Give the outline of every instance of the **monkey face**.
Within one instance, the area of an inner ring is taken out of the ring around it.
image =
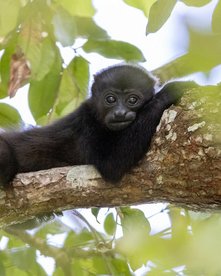
[[[92,93],[93,107],[95,108],[99,121],[103,123],[109,130],[118,131],[125,129],[133,123],[137,116],[137,114],[144,104],[144,103],[148,101],[153,97],[155,81],[148,73],[139,67],[135,66],[123,65],[108,68],[95,75],[94,82],[92,86]]]
[[[117,131],[122,130],[129,126],[136,118],[137,112],[143,105],[145,101],[144,96],[138,91],[133,90],[133,89],[121,91],[119,90],[110,89],[104,93],[102,99],[102,104],[101,102],[98,108],[102,115],[103,122],[107,128],[113,131]]]

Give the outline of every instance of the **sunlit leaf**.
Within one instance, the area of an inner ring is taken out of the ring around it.
[[[190,34],[190,39],[189,52],[173,61],[151,72],[162,80],[160,81],[167,81],[172,78],[181,77],[192,73],[201,71],[206,72],[210,71],[214,67],[221,64],[221,57],[220,53],[221,43],[221,34],[208,34],[198,33],[191,31]]]
[[[116,249],[128,258],[130,265],[134,270],[140,267],[148,261],[149,255],[147,248],[149,240],[150,225],[143,212],[137,208],[121,207],[120,209],[122,213],[121,216],[121,222],[123,233],[123,237],[117,241],[116,245]]]
[[[78,261],[79,265],[80,268],[81,266],[81,273],[83,274],[77,274],[80,275],[84,276],[91,275],[110,275],[110,271],[115,273],[111,275],[117,275],[115,272],[114,267],[113,270],[110,262],[108,262],[108,266],[107,267],[105,259],[100,256],[91,256],[91,258],[83,259],[83,258]],[[86,271],[87,273],[84,272]]]
[[[118,272],[119,275],[119,273],[125,276],[131,276],[135,274],[131,273],[128,263],[125,259],[119,259],[115,258],[113,259],[112,260],[112,264]]]
[[[39,81],[44,78],[51,68],[54,62],[55,56],[55,50],[54,45],[50,38],[45,30],[45,27],[40,13],[37,13],[33,18],[29,18],[25,23],[22,28],[18,40],[18,44],[25,56],[30,63],[31,73],[31,78]]]
[[[58,42],[59,41],[64,47],[66,46],[70,46],[74,43],[77,31],[74,17],[70,15],[67,11],[63,9],[59,9],[53,18],[53,23],[55,36]]]
[[[70,229],[68,226],[62,223],[61,224],[59,220],[54,220],[54,222],[52,217],[52,220],[45,220],[47,219],[46,216],[43,220],[41,217],[41,222],[43,222],[39,225],[43,225],[41,224],[44,223],[44,227],[40,227],[37,231],[36,230],[35,237],[41,238],[43,240],[47,239],[47,236],[49,232],[52,235],[62,234],[66,233],[65,234],[69,233]]]
[[[9,42],[6,46],[6,47],[0,61],[0,77],[1,81],[0,86],[0,98],[3,98],[7,96],[8,92],[8,88],[10,77],[10,70],[11,58],[13,54],[14,54],[16,50],[17,36],[15,35]]]
[[[7,248],[9,249],[22,247],[24,246],[24,242],[23,242],[18,238],[10,234],[6,233],[5,232],[5,237],[6,235],[9,239],[8,243],[7,244]]]
[[[73,112],[81,103],[85,98],[84,98],[80,96],[76,95],[76,97],[75,97],[71,100],[69,101],[71,102],[66,102],[64,103],[63,101],[63,104],[59,105],[59,102],[56,106],[56,111],[58,115],[59,113],[59,118],[60,116],[64,116],[70,113],[71,112]],[[61,110],[60,111],[60,106],[63,109]]]
[[[107,234],[112,235],[115,233],[116,229],[116,221],[113,215],[113,213],[109,213],[106,217],[104,223],[104,228]]]
[[[71,15],[85,17],[91,17],[94,15],[95,11],[92,4],[91,0],[78,1],[68,0],[56,0],[56,2],[69,12]]]
[[[182,243],[187,237],[188,239],[188,230],[189,222],[188,217],[183,214],[182,213],[180,208],[170,208],[170,212],[168,214],[170,218],[171,224],[171,231],[172,239],[176,240],[176,242],[177,244]]]
[[[87,273],[87,272],[85,273],[84,269],[81,264],[79,260],[75,258],[72,262],[71,264],[71,268],[73,272],[74,270],[75,275],[84,276],[88,276],[86,275]],[[58,275],[64,276],[61,274],[57,275],[59,274],[54,275],[53,273],[53,276],[60,276]]]
[[[53,271],[53,276],[63,276],[64,274],[62,268],[58,266],[56,266],[54,272]],[[83,274],[82,276],[84,276]]]
[[[10,126],[17,125],[22,122],[22,120],[17,110],[9,105],[4,103],[0,103],[0,125],[1,127],[5,127]]]
[[[30,41],[24,41],[20,43],[20,45],[23,50],[26,57],[30,62],[31,70],[31,74],[32,78],[39,81],[43,79],[50,70],[52,67],[55,57],[54,47],[53,46],[50,40],[51,39],[46,38],[44,39],[40,42],[39,43],[33,40],[29,37]]]
[[[1,261],[0,259],[0,274],[1,276],[5,276],[6,275],[6,271],[4,266],[2,262]]]
[[[132,233],[133,233],[135,228],[139,229],[141,232],[143,231],[147,233],[150,231],[150,225],[147,219],[144,214],[141,210],[136,208],[122,207],[121,210],[123,217],[121,218],[121,222],[123,230],[124,235],[126,235]]]
[[[145,0],[124,0],[125,3],[131,6],[141,10],[146,15],[144,16],[148,17],[151,6],[158,0],[147,0],[149,1]]]
[[[76,108],[85,98],[87,94],[88,89],[89,75],[89,69],[88,62],[84,58],[80,57],[75,57],[66,69],[64,70],[57,98],[56,104],[53,111],[53,116],[58,115],[58,116],[65,115]]]
[[[96,24],[92,18],[84,17],[75,17],[75,21],[77,26],[77,32],[78,36],[85,38],[98,39],[105,39],[109,38],[109,37],[106,31],[97,25]]]
[[[31,267],[35,265],[36,264],[35,259],[35,255],[36,253],[34,249],[32,248],[27,248],[21,251],[14,251],[12,255],[11,253],[11,257],[13,261],[14,265],[23,270],[25,270],[27,271],[31,269]]]
[[[214,32],[221,33],[221,2],[220,0],[217,4],[213,13],[212,20],[212,27]]]
[[[200,7],[205,5],[211,2],[211,0],[182,0],[182,3],[183,1],[186,5],[196,7]]]
[[[78,246],[87,247],[89,246],[89,242],[93,242],[93,246],[94,244],[94,238],[92,233],[86,230],[82,230],[79,234],[74,233],[73,231],[69,232],[69,233],[65,241],[65,247],[70,248],[76,247]]]
[[[194,271],[204,271],[204,275],[219,275],[221,270],[220,256],[221,254],[221,239],[219,238],[219,234],[221,230],[221,222],[219,214],[213,214],[210,219],[205,219],[204,221],[200,220],[200,222],[197,226],[196,221],[195,221],[193,229],[193,234],[194,238],[191,244],[188,245],[186,254],[187,260],[188,268]],[[197,255],[197,259],[192,257]],[[188,254],[189,251],[192,254]]]
[[[36,253],[35,249],[27,247],[22,250],[17,251],[15,250],[11,255],[12,260],[15,266],[21,269],[30,273],[35,274],[33,275],[45,276],[45,273],[40,265],[36,262],[35,257],[36,257]],[[19,272],[18,274],[15,275],[19,275]]]
[[[127,61],[138,61],[142,62],[146,60],[145,59],[142,53],[138,48],[133,45],[126,42],[121,41],[109,40],[93,40],[89,39],[84,45],[83,48],[85,52],[95,52],[100,54],[108,58],[123,59]]]
[[[109,275],[111,270],[112,273],[111,274],[117,276],[117,270],[115,270],[114,265],[113,267],[110,261],[108,267],[104,258],[98,257],[97,258],[96,256],[92,258],[92,265],[90,265],[90,270],[91,274],[98,275]]]
[[[158,0],[152,5],[150,10],[146,32],[148,35],[148,33],[152,33],[158,31],[164,24],[167,20],[171,14],[171,13],[177,2],[177,0],[166,0],[168,1],[162,0]]]
[[[220,53],[221,43],[221,35],[214,35],[212,34],[210,35],[198,33],[191,31],[190,34],[190,40],[189,55],[188,60],[189,58],[190,65],[193,68],[201,68],[202,71],[206,71],[211,69],[213,67],[221,63],[221,57]],[[208,57],[210,58],[205,58]]]
[[[0,3],[0,37],[4,37],[6,35],[16,27],[20,9],[21,5],[20,1],[18,0],[6,0],[8,1],[1,0]]]
[[[54,105],[58,92],[60,82],[61,78],[61,74],[62,62],[60,58],[59,53],[58,52],[55,61],[54,59],[54,64],[51,69],[49,73],[42,79],[40,81],[34,80],[31,81],[29,91],[29,103],[30,109],[34,118],[38,121],[42,116],[47,115],[47,114]]]
[[[1,81],[0,84],[0,99],[6,97],[7,95],[7,90],[3,85]]]

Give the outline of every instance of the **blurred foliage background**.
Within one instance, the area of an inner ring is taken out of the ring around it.
[[[44,223],[40,220],[37,225],[25,225],[28,230],[17,227],[0,230],[0,275],[75,275],[79,276],[94,275],[221,275],[221,221],[220,214],[196,213],[164,204],[133,207],[124,207],[113,209],[98,209],[69,211],[52,222]],[[98,24],[96,18],[96,3],[103,0],[6,0],[0,0],[0,127],[25,126],[21,113],[24,103],[20,100],[20,112],[9,103],[13,97],[21,99],[24,85],[28,93],[28,107],[37,125],[44,125],[74,110],[87,96],[94,60],[91,55],[95,53],[95,59],[98,63],[101,57],[105,59],[104,64],[123,61],[142,64],[148,69],[148,61],[152,58],[146,52],[142,44],[136,45],[127,41],[112,38],[102,24]],[[176,50],[173,55],[160,60],[158,68],[152,68],[152,72],[157,75],[162,83],[175,78],[195,78],[203,75],[207,80],[213,74],[221,76],[221,1],[201,0],[116,0],[123,3],[125,8],[130,5],[133,29],[124,29],[133,37],[136,31],[137,11],[145,20],[144,32],[146,39],[159,33],[162,35],[157,45],[161,48],[166,47],[165,37],[177,38]],[[165,27],[176,13],[179,20],[179,26],[176,32],[170,33]],[[110,21],[110,29],[116,18],[106,12],[106,19]],[[192,11],[199,14],[204,10],[200,20],[190,16]],[[179,11],[185,8],[187,12],[184,17]],[[157,47],[154,54],[158,55]]]

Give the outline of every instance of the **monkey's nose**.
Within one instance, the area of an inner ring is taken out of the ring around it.
[[[120,109],[118,111],[117,109],[114,113],[115,118],[118,119],[125,119],[126,114],[126,110]]]

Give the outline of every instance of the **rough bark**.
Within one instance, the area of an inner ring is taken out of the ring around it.
[[[168,202],[200,210],[221,209],[221,121],[220,117],[221,111],[221,90],[219,86],[207,88],[195,89],[185,94],[179,106],[173,107],[165,111],[150,150],[137,168],[127,175],[119,185],[114,185],[104,182],[92,166],[81,166],[60,168],[17,175],[11,188],[4,190],[0,190],[0,226],[5,226],[29,219],[43,214],[81,207],[81,208],[97,206],[103,207],[145,203],[152,202]]]

